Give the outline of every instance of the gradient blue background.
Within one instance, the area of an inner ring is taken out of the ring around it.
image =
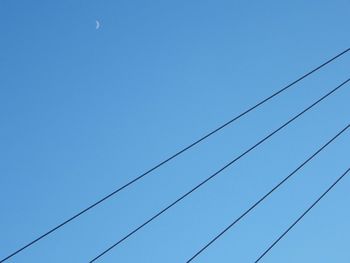
[[[124,0],[82,1],[31,1],[1,0],[0,5],[0,187],[0,259],[86,206],[122,185],[183,147],[349,46],[350,4],[349,0],[245,1],[128,1]],[[14,258],[8,262],[86,262],[169,203],[215,171],[324,94],[349,77],[350,53],[204,143],[161,168],[148,177]],[[350,122],[350,84],[342,89],[181,203],[102,258],[99,262],[123,262],[178,263],[186,260],[262,195]],[[347,132],[244,220],[201,255],[195,262],[251,262],[337,178],[350,164],[350,132]],[[349,196],[350,178],[346,178],[262,261],[271,263],[290,262],[349,262],[350,226]],[[101,20],[101,29],[95,30],[95,19]]]

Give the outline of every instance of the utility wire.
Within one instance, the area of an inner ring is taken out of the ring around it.
[[[172,203],[153,216],[145,222],[125,236],[112,245],[97,256],[89,262],[91,263],[95,261],[104,255],[118,245],[137,232],[169,209],[175,205],[195,191],[209,181],[215,177],[237,161],[267,140],[281,130],[315,106],[328,97],[334,93],[350,81],[350,78],[345,81],[332,90],[312,104],[295,116],[278,128],[262,139],[254,145],[220,169],[200,183],[184,194]]]
[[[302,168],[313,159],[320,153],[329,145],[334,141],[347,130],[350,126],[350,124],[349,123],[346,127],[339,132],[331,139],[320,148],[307,159],[292,172],[281,181],[262,197],[237,218],[229,225],[217,235],[193,256],[188,260],[185,262],[187,263],[191,262],[201,254],[205,250],[216,241],[230,229],[234,226],[249,213],[269,196],[280,187],[285,183],[292,177]]]
[[[334,187],[349,173],[350,169],[350,167],[346,172],[341,175],[328,189],[314,202],[301,216],[285,231],[263,252],[255,262],[256,263],[260,261],[279,241],[290,231],[294,228],[295,225],[299,222],[309,213],[311,209],[313,209],[315,205],[325,197],[332,189]]]
[[[250,112],[254,110],[293,86],[302,80],[334,61],[345,54],[350,51],[350,48],[348,48],[343,51],[325,62],[297,79],[281,89],[271,95],[238,115],[205,135],[174,154],[156,165],[142,174],[100,199],[74,215],[28,243],[4,258],[0,262],[3,262],[11,258],[25,249],[31,246],[52,233],[74,220],[101,203],[110,198],[119,192],[130,186],[157,169],[188,150],[192,148],[198,144],[221,130],[227,126],[233,123],[241,118]]]

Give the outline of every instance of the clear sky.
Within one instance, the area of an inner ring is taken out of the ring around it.
[[[34,1],[0,0],[0,181],[0,259],[103,196],[132,179],[170,155],[336,54],[350,47],[350,4],[349,0],[241,1],[217,0],[193,1],[59,0]],[[350,53],[200,145],[62,229],[19,254],[8,262],[24,263],[87,262],[169,203],[234,158],[310,104],[349,77]],[[235,164],[209,183],[106,255],[99,262],[116,262],[175,263],[184,262],[254,202],[350,122],[350,85],[348,85]],[[288,183],[197,258],[196,263],[231,262],[250,263],[312,203],[350,164],[350,132],[347,132],[302,170]],[[267,255],[263,262],[271,263],[290,262],[350,262],[349,248],[350,240],[350,176],[343,181],[284,239]],[[100,21],[101,27],[96,31],[95,20]]]

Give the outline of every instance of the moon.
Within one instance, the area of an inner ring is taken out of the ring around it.
[[[97,19],[96,21],[96,27],[95,27],[97,31],[100,27],[100,23]]]

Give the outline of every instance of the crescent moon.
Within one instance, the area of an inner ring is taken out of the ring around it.
[[[96,21],[96,29],[99,29],[100,27],[100,23],[97,19]]]

